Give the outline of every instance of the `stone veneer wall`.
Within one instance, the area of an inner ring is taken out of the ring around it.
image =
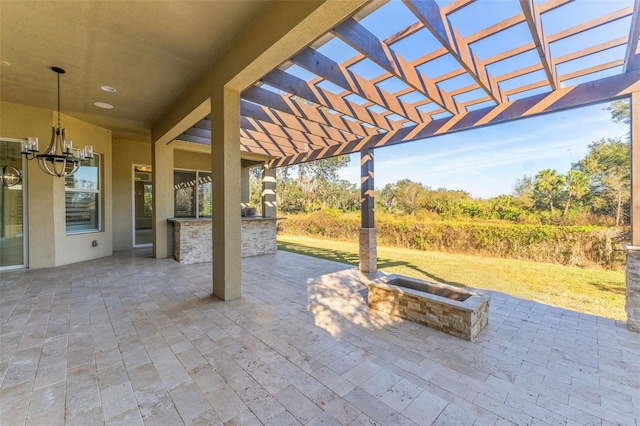
[[[370,272],[377,272],[377,228],[360,228],[359,239],[359,267],[360,271],[369,273]]]
[[[475,302],[475,309],[460,308],[460,302],[453,301],[449,303],[440,300],[426,293],[384,284],[378,284],[373,282],[368,284],[368,299],[369,307],[392,315],[423,324],[435,329],[466,340],[473,341],[480,331],[487,326],[489,313],[489,297],[482,295],[482,299]]]
[[[627,325],[630,330],[640,332],[640,248],[628,247],[626,270],[626,302],[625,306],[627,315]]]
[[[211,222],[206,220],[177,220],[173,222],[173,258],[182,263],[189,264],[211,262],[212,258],[212,235]],[[250,220],[242,220],[241,231],[241,256],[246,257],[276,253],[277,249],[276,234],[276,220],[248,219]]]
[[[241,247],[242,257],[248,257],[276,253],[277,249],[277,245],[276,236],[277,228],[275,220],[242,220],[242,230]]]

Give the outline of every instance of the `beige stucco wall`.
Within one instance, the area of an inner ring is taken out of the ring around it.
[[[113,251],[124,250],[133,248],[133,165],[144,165],[151,166],[151,143],[147,142],[114,138],[113,143],[113,225]]]
[[[64,190],[60,182],[40,171],[38,165],[30,160],[27,167],[26,178],[28,179],[27,190],[28,216],[29,220],[25,222],[28,234],[28,258],[29,266],[35,268],[55,266],[55,244],[51,243],[56,239],[56,230],[53,225],[52,209],[51,207],[54,201],[54,194]],[[23,106],[4,102],[0,102],[0,135],[11,138],[22,139],[28,136],[35,136],[39,138],[40,144],[46,147],[51,137],[51,127],[53,112],[48,110]]]
[[[70,235],[66,235],[65,226],[65,206],[64,179],[50,176],[42,172],[35,161],[29,161],[26,174],[27,187],[28,216],[26,221],[28,236],[28,260],[30,268],[40,268],[61,265],[106,256],[112,254],[112,217],[111,132],[107,130],[62,114],[62,123],[68,138],[74,141],[75,146],[93,145],[94,151],[103,155],[103,189],[102,212],[102,231],[93,233]],[[0,102],[0,136],[21,139],[31,135],[39,138],[41,151],[46,148],[51,138],[51,129],[57,120],[55,111],[2,102]],[[98,241],[98,247],[91,247],[92,240]]]
[[[174,168],[179,169],[209,171],[211,170],[211,161],[210,150],[208,146],[195,150],[186,151],[182,149],[181,150],[178,144],[174,150]]]
[[[100,231],[87,233],[66,235],[65,226],[65,209],[64,188],[53,197],[58,201],[54,210],[55,218],[54,228],[60,229],[60,237],[56,239],[56,265],[62,265],[112,255],[112,175],[111,171],[112,165],[112,140],[111,131],[98,127],[68,116],[62,116],[62,123],[66,130],[67,138],[73,140],[76,146],[92,145],[95,153],[101,154],[102,180],[102,218]],[[98,247],[92,247],[92,241],[98,241]]]

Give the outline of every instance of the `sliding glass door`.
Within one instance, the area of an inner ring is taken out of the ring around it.
[[[152,245],[153,240],[152,229],[152,166],[134,165],[134,176],[133,185],[134,189],[133,208],[134,247],[140,247]]]
[[[20,140],[0,138],[0,270],[14,269],[26,267],[27,263],[26,252],[26,239],[25,218],[26,214],[25,195],[25,187],[23,168],[23,159],[20,149]]]

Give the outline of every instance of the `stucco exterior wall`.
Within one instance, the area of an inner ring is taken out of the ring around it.
[[[25,222],[28,234],[28,258],[29,266],[35,268],[55,266],[55,244],[51,243],[56,239],[56,230],[53,225],[52,206],[54,202],[54,194],[64,190],[61,182],[41,172],[36,162],[30,161],[27,165],[26,173],[28,180],[27,190],[28,216],[29,220]],[[3,102],[0,102],[0,136],[19,139],[29,136],[36,136],[46,146],[50,140],[53,115],[52,111]],[[49,206],[45,210],[42,206]]]
[[[138,141],[113,138],[113,166],[112,170],[113,176],[113,251],[131,249],[133,246],[133,165],[144,165],[151,166],[151,145],[149,141]]]
[[[87,123],[68,116],[62,116],[62,125],[66,128],[67,138],[73,140],[76,146],[92,145],[95,153],[101,154],[102,180],[102,188],[101,227],[100,231],[87,233],[66,235],[65,224],[65,202],[64,187],[55,193],[56,205],[54,212],[56,229],[60,229],[60,237],[56,238],[56,265],[62,265],[112,255],[112,193],[113,189],[112,180],[112,140],[111,131]],[[94,248],[91,241],[97,241],[98,245]]]
[[[61,265],[110,255],[112,251],[112,185],[111,166],[112,162],[111,139],[111,132],[107,130],[62,114],[62,125],[66,129],[67,137],[72,140],[76,146],[93,145],[95,152],[102,154],[103,187],[102,191],[102,231],[85,234],[66,235],[65,224],[65,202],[64,179],[50,176],[42,172],[35,161],[28,161],[26,169],[28,214],[26,220],[28,236],[28,264],[30,268],[41,268]],[[31,135],[39,138],[41,150],[46,148],[51,139],[52,126],[56,124],[57,116],[55,111],[0,102],[0,136],[21,139]],[[98,247],[92,247],[92,240],[98,241]]]
[[[182,150],[177,147],[174,151],[174,168],[179,169],[209,171],[211,170],[211,158],[209,146],[207,146],[198,151],[188,151]]]

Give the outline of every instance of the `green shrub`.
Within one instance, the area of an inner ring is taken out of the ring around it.
[[[498,222],[420,221],[410,217],[400,217],[392,215],[378,215],[376,222],[379,244],[423,250],[430,250],[519,259],[579,266],[598,266],[610,269],[622,268],[625,262],[624,239],[624,231],[619,228],[592,226],[564,226],[517,224]],[[360,222],[359,214],[344,214],[337,211],[325,210],[309,214],[293,215],[279,223],[279,233],[314,236],[332,239],[358,241]]]

